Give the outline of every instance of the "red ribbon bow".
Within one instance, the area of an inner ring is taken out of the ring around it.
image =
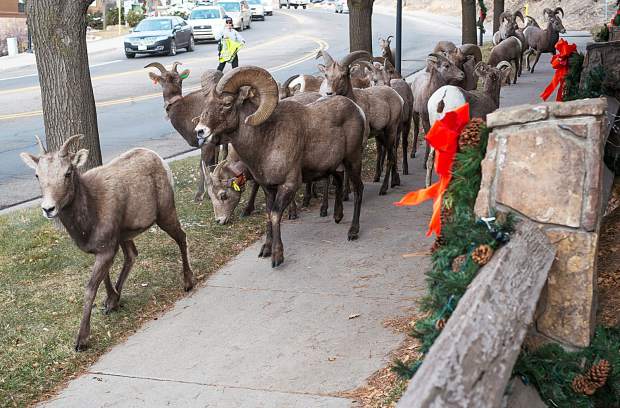
[[[565,79],[569,71],[568,60],[572,53],[576,52],[577,48],[575,44],[569,44],[565,39],[561,39],[556,43],[555,48],[559,52],[552,57],[551,62],[552,67],[556,70],[551,82],[540,95],[543,100],[547,100],[550,95],[554,92],[555,88],[559,86],[556,98],[557,101],[562,101],[565,84]]]
[[[429,199],[433,199],[433,212],[427,234],[429,237],[433,232],[439,237],[441,230],[441,207],[444,194],[452,178],[452,167],[457,150],[458,144],[458,138],[460,133],[469,120],[469,104],[467,103],[453,111],[447,112],[443,118],[436,121],[426,136],[427,142],[436,150],[435,166],[435,170],[439,177],[439,181],[427,188],[408,193],[398,202],[393,204],[397,206],[410,206],[417,205]]]

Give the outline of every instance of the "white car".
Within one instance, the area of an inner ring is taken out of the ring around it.
[[[334,4],[335,9],[335,13],[349,13],[349,10],[347,0],[336,0]]]
[[[265,19],[265,12],[264,7],[261,1],[262,0],[247,0],[251,10],[252,15],[252,19],[266,20]]]
[[[273,14],[273,4],[272,0],[261,0],[261,2],[264,8],[265,14],[265,15],[272,16]]]
[[[251,11],[249,5],[246,0],[222,0],[218,1],[216,5],[221,6],[229,17],[233,18],[233,27],[237,30],[242,31],[246,28],[251,28],[251,22],[252,16]]]
[[[215,33],[222,30],[225,24],[226,13],[222,7],[218,6],[199,6],[192,10],[189,17],[188,22],[191,25],[194,32],[194,38],[196,41],[203,40],[215,40]]]

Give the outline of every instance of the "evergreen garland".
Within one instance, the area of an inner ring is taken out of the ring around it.
[[[480,10],[479,14],[479,18],[477,22],[477,26],[481,31],[483,35],[486,31],[484,27],[484,22],[486,18],[488,9],[487,8],[483,0],[478,0],[478,5]]]
[[[573,52],[568,59],[569,71],[565,79],[565,85],[563,99],[565,101],[575,100],[580,98],[580,90],[579,86],[584,59],[584,55],[578,52]]]

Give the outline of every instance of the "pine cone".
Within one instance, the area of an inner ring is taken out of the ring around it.
[[[445,328],[446,320],[442,318],[443,319],[438,319],[435,324],[435,328],[439,331],[443,330],[444,326]]]
[[[593,395],[598,387],[594,384],[587,378],[582,375],[577,375],[572,382],[572,387],[575,392],[579,394],[589,395]]]
[[[452,218],[454,214],[454,211],[452,207],[449,208],[444,205],[442,205],[441,214],[440,213],[441,223],[442,227],[446,225],[452,221]]]
[[[593,365],[590,369],[587,374],[587,378],[598,388],[604,386],[607,381],[611,368],[609,361],[602,359],[598,363]]]
[[[431,253],[433,253],[438,250],[441,246],[445,244],[445,239],[440,234],[435,240],[431,248]]]
[[[493,249],[488,245],[479,245],[472,253],[472,258],[475,263],[482,266],[487,264],[490,260],[493,254]]]
[[[453,272],[456,273],[460,272],[460,271],[462,267],[465,263],[467,259],[467,255],[463,254],[458,256],[453,259],[451,267]]]
[[[481,130],[485,123],[482,119],[478,118],[472,118],[465,126],[461,132],[458,142],[459,148],[459,152],[469,147],[474,147],[478,145],[480,141],[480,134]]]

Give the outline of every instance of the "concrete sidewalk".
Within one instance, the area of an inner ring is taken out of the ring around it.
[[[431,204],[410,208],[398,208],[392,205],[406,192],[423,185],[423,173],[420,160],[412,160],[410,167],[416,174],[401,177],[403,186],[392,190],[385,196],[378,196],[378,183],[366,183],[359,241],[347,242],[346,237],[352,213],[351,203],[345,203],[345,218],[339,226],[330,217],[319,218],[318,209],[301,213],[301,219],[283,224],[285,263],[273,270],[269,261],[257,258],[261,242],[252,245],[188,297],[179,301],[171,311],[149,324],[104,356],[83,375],[75,380],[57,397],[42,405],[50,407],[155,407],[166,406],[191,407],[349,407],[353,401],[341,396],[342,392],[357,388],[374,372],[390,363],[389,355],[405,338],[383,325],[386,320],[407,315],[425,289],[424,274],[429,266],[429,256],[402,257],[404,253],[427,251],[433,240],[424,236],[431,211]],[[106,318],[97,313],[96,318]]]

